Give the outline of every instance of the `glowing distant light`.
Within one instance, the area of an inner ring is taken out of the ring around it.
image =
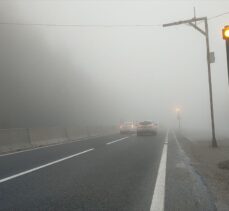
[[[176,112],[180,112],[182,110],[180,108],[176,108]]]

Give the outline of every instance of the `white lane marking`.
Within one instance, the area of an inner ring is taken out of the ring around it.
[[[116,140],[106,143],[108,145],[121,141],[130,137],[125,137],[117,140]]]
[[[60,145],[73,144],[71,143],[77,142],[89,140],[94,138],[103,137],[99,135],[95,135],[97,136],[85,137],[83,137],[79,139],[73,140],[71,141],[58,143],[52,144],[45,146],[40,146],[30,149],[22,150],[14,152],[2,154],[0,154],[0,158],[1,157],[17,154],[21,153],[26,152],[37,150],[39,150],[45,148],[54,147]],[[111,137],[113,136],[108,136],[108,138]]]
[[[164,211],[164,207],[165,191],[166,173],[167,156],[168,142],[168,137],[169,131],[168,129],[166,136],[164,144],[162,153],[159,167],[157,177],[155,186],[152,200],[151,204],[150,211]]]
[[[11,180],[18,177],[25,175],[38,170],[55,164],[66,160],[81,155],[90,151],[94,150],[94,148],[93,148],[86,150],[69,156],[62,158],[52,162],[50,162],[46,164],[30,169],[16,174],[2,179],[0,179],[0,183],[7,182],[5,181]]]
[[[178,140],[175,132],[173,130],[173,135],[176,143],[180,152],[184,153],[184,152]]]

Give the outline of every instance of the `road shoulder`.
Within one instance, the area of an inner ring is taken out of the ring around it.
[[[178,140],[175,133],[171,132],[169,138],[167,168],[166,190],[165,203],[165,210],[172,211],[184,210],[189,211],[200,211],[205,210],[212,211],[216,210],[214,203],[212,203],[212,198],[204,182],[200,176],[191,165],[190,160],[186,153],[183,149]]]
[[[193,140],[189,138],[186,138],[184,134],[179,133],[177,136],[182,147],[187,155],[189,156],[191,164],[195,170],[202,178],[209,190],[213,197],[215,205],[219,211],[224,211],[229,210],[229,170],[223,169],[218,168],[218,163],[225,160],[229,160],[229,143],[222,140],[221,141],[218,148],[212,148],[209,140]]]

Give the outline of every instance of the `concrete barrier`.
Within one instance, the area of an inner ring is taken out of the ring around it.
[[[28,132],[28,129],[22,128],[18,128],[14,129],[0,129],[0,152],[4,152],[13,151],[24,148],[29,148],[32,146],[30,140]]]
[[[76,127],[60,128],[55,127],[49,128],[33,128],[25,129],[27,128],[11,129],[0,129],[0,153],[19,150],[24,149],[35,147],[48,145],[52,144],[65,142],[95,136],[113,134],[119,132],[115,126],[111,127],[105,126],[75,126]]]
[[[87,128],[82,126],[77,126],[79,127],[70,127],[66,128],[66,133],[69,140],[75,140],[87,137],[89,136],[89,132]]]
[[[117,133],[119,132],[118,128],[115,126],[89,126],[88,129],[88,134],[89,136],[102,135],[107,135]]]
[[[68,137],[65,129],[63,128],[58,128],[55,127],[51,128],[30,128],[29,131],[29,135],[31,142],[32,145],[35,146],[40,146],[50,144],[60,143],[66,141],[68,141]]]

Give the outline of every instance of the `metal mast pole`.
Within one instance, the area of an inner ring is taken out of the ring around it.
[[[213,101],[212,90],[211,71],[211,67],[210,52],[209,39],[208,24],[207,17],[203,17],[199,18],[194,17],[194,18],[187,20],[164,24],[163,27],[173,26],[175,25],[188,24],[205,36],[206,41],[207,55],[208,76],[209,89],[210,103],[211,120],[212,138],[212,147],[217,147],[217,143],[215,133],[215,129],[214,114]],[[205,30],[202,29],[195,24],[199,21],[204,21],[205,26]]]

